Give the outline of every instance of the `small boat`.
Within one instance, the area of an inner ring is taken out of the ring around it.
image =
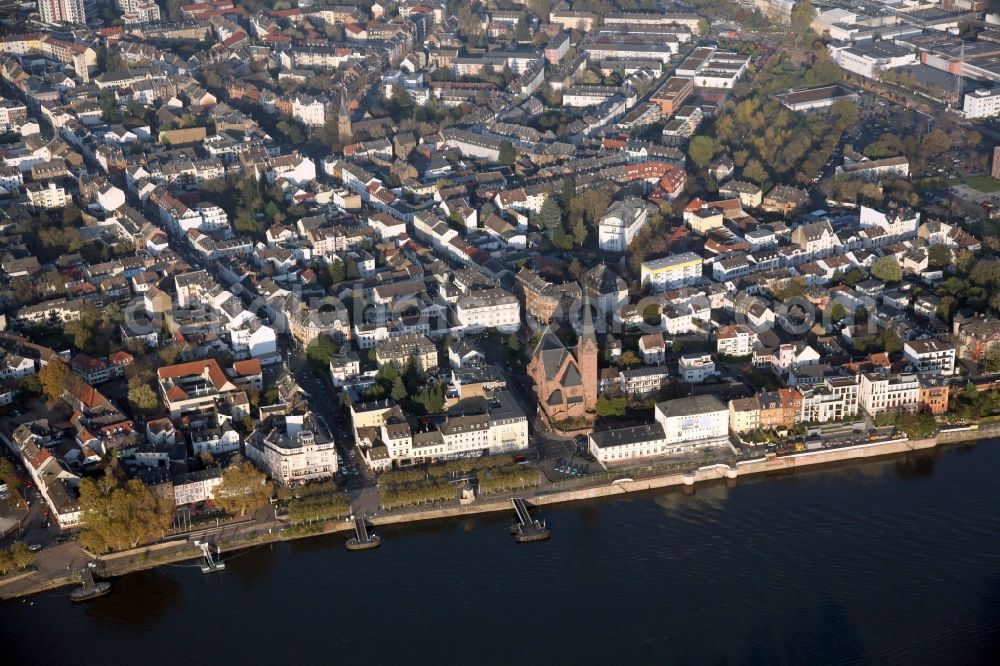
[[[84,601],[98,597],[108,593],[110,589],[110,583],[106,582],[95,582],[89,569],[85,569],[80,573],[81,582],[81,586],[70,593],[70,600],[74,602]]]

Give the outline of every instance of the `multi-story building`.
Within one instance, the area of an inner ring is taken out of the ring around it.
[[[240,380],[241,374],[236,370],[231,377],[213,357],[194,361],[157,368],[157,374],[160,394],[170,412],[171,418],[179,418],[185,414],[209,411],[215,408],[217,402],[230,394],[240,392],[246,384]],[[248,366],[247,372],[259,372],[260,366],[258,361],[253,369]],[[249,386],[258,390],[260,386]]]
[[[7,132],[16,128],[19,129],[27,120],[27,108],[25,104],[12,99],[0,98],[0,131]]]
[[[861,206],[859,221],[862,228],[877,227],[885,233],[881,240],[886,243],[913,238],[916,236],[921,214],[908,208],[901,207],[893,208],[884,212],[865,206]]]
[[[638,342],[638,347],[641,357],[643,363],[647,365],[660,365],[664,363],[666,347],[664,338],[662,334],[660,332],[643,335]]]
[[[918,397],[918,408],[923,411],[936,415],[946,413],[949,406],[950,388],[946,380],[942,378],[929,376],[920,376],[920,387]]]
[[[716,374],[716,367],[711,355],[706,353],[681,354],[678,363],[678,373],[682,380],[689,383],[699,383]]]
[[[920,380],[916,374],[886,375],[871,373],[862,373],[860,377],[859,400],[860,404],[871,417],[882,413],[903,411],[914,412],[918,410],[920,402]]]
[[[324,434],[316,425],[311,415],[302,416],[285,416],[282,423],[273,423],[269,430],[259,429],[247,438],[245,448],[247,457],[275,481],[285,486],[332,478],[338,470],[335,442]]]
[[[67,23],[82,24],[86,22],[86,12],[84,0],[39,0],[38,5],[39,17],[42,22],[50,24]]]
[[[732,433],[741,434],[755,431],[761,428],[760,414],[761,410],[761,402],[757,394],[747,398],[733,399],[729,401],[729,428]]]
[[[763,392],[758,395],[761,404],[760,413],[760,428],[767,430],[788,430],[794,427],[801,417],[803,399],[801,393],[793,388],[782,388],[775,391]]]
[[[830,421],[844,419],[856,416],[858,412],[858,396],[859,390],[857,380],[851,377],[828,378],[818,385],[805,386],[800,389],[801,399],[800,421],[814,423],[824,423]]]
[[[630,368],[620,372],[620,388],[627,397],[638,399],[644,399],[653,396],[669,382],[670,372],[666,366],[643,366]]]
[[[729,413],[726,405],[713,395],[700,395],[657,403],[655,409],[655,420],[662,427],[666,441],[672,444],[683,444],[690,448],[708,445],[728,444]]]
[[[58,185],[56,182],[50,181],[46,185],[36,182],[28,183],[25,187],[29,203],[32,207],[45,209],[62,208],[72,203],[72,196],[66,191],[62,185]]]
[[[1000,320],[980,314],[973,317],[969,317],[959,313],[954,316],[952,324],[957,356],[978,361],[997,353],[1000,348]]]
[[[615,252],[622,252],[626,251],[642,227],[647,223],[649,216],[649,206],[644,200],[631,196],[627,196],[622,200],[613,202],[603,214],[599,223],[598,232],[599,247],[603,250]]]
[[[668,78],[650,98],[651,102],[659,106],[663,117],[669,118],[681,107],[694,90],[693,78],[673,76]]]
[[[904,355],[918,373],[924,373],[947,376],[954,375],[956,351],[954,345],[935,338],[912,340],[904,343]]]
[[[461,328],[472,331],[484,329],[495,329],[505,333],[517,331],[521,324],[520,305],[518,300],[512,293],[500,288],[492,288],[470,292],[459,297],[455,307],[456,317]]]
[[[564,31],[560,31],[549,40],[544,50],[544,56],[549,65],[554,66],[558,65],[568,51],[571,42],[569,33]]]
[[[640,281],[644,286],[648,282],[654,291],[660,292],[671,289],[697,284],[702,280],[703,260],[700,256],[692,252],[684,253],[642,262],[640,273]]]
[[[674,443],[668,444],[660,423],[653,423],[632,427],[607,430],[591,433],[588,440],[590,453],[601,463],[615,463],[685,452],[685,446]]]
[[[844,69],[859,76],[872,79],[878,79],[883,71],[912,64],[917,64],[918,60],[915,50],[889,40],[876,40],[872,39],[843,44],[832,43],[828,46],[833,60]]]
[[[395,337],[391,337],[378,343],[375,347],[375,358],[379,367],[389,363],[402,371],[412,358],[418,371],[424,374],[439,365],[437,348],[433,342],[423,334],[411,333]]]
[[[717,352],[719,356],[732,357],[749,357],[753,352],[758,340],[757,333],[744,323],[722,327],[717,334]]]
[[[507,453],[528,448],[527,418],[508,390],[493,390],[484,394],[484,408],[473,411],[451,412],[436,426],[412,425],[398,406],[390,403],[380,403],[374,406],[352,405],[357,439],[363,458],[372,471],[386,471],[393,466],[404,467],[441,460]]]

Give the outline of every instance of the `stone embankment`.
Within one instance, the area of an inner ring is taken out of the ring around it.
[[[739,461],[732,464],[714,464],[686,472],[674,472],[643,479],[632,479],[624,469],[620,478],[589,487],[567,490],[538,489],[523,493],[534,505],[541,506],[601,498],[673,487],[693,486],[698,483],[721,479],[733,481],[742,477],[795,470],[802,468],[910,453],[933,448],[940,445],[1000,437],[1000,424],[988,424],[975,429],[944,431],[933,437],[918,439],[898,439],[865,443],[853,446],[809,451],[783,456]],[[173,542],[153,545],[101,558],[104,570],[110,575],[119,575],[196,557],[197,553],[189,544]],[[512,510],[508,496],[493,498],[482,498],[469,505],[386,512],[370,519],[374,525],[381,526],[460,517]],[[313,530],[294,529],[257,535],[253,538],[220,543],[223,551],[231,551],[268,543],[351,530],[350,522],[331,521]],[[0,581],[0,598],[24,595],[76,582],[63,577],[58,579],[34,580],[31,586],[18,586],[17,590],[5,589],[7,581]]]

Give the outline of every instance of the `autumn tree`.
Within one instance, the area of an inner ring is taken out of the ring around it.
[[[5,574],[23,569],[29,566],[34,562],[35,556],[29,549],[27,545],[21,542],[15,542],[10,548],[6,549],[0,550],[0,574]]]
[[[158,498],[141,482],[133,478],[121,487],[110,475],[96,479],[86,478],[81,480],[79,488],[83,529],[80,542],[93,553],[127,549],[161,538],[171,523],[173,512],[173,501]]]
[[[903,273],[902,268],[895,257],[889,256],[877,258],[871,267],[871,274],[873,278],[886,283],[901,282]]]
[[[810,0],[799,0],[794,6],[791,11],[790,18],[790,25],[791,31],[797,42],[807,38],[811,30],[812,23],[815,18],[816,12]]]
[[[618,362],[618,367],[625,369],[638,365],[641,361],[633,351],[625,351],[620,355]]]
[[[159,400],[157,394],[146,384],[139,384],[128,389],[128,402],[135,410],[147,412],[155,410],[159,405]]]
[[[65,362],[60,359],[51,359],[38,373],[43,392],[48,399],[54,401],[60,398],[65,387],[70,379],[71,372],[69,367]]]
[[[767,180],[768,176],[766,171],[760,161],[751,158],[747,163],[743,171],[743,177],[759,185],[763,184]]]
[[[688,148],[688,153],[695,165],[701,168],[707,167],[716,153],[717,147],[714,139],[708,136],[700,135],[691,139]]]
[[[230,512],[238,512],[241,516],[266,504],[270,499],[273,493],[273,485],[267,478],[265,474],[257,470],[249,461],[234,461],[223,473],[221,482],[215,489],[215,500],[218,505]]]

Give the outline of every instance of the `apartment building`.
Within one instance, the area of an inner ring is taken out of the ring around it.
[[[659,259],[643,261],[641,265],[640,276],[640,282],[644,285],[648,283],[654,291],[658,292],[696,284],[701,281],[703,274],[702,268],[703,264],[702,257],[692,252],[681,253]]]
[[[871,417],[882,413],[902,411],[916,412],[920,403],[920,383],[919,378],[916,374],[886,375],[875,373],[863,373],[860,377],[859,403]]]
[[[528,448],[528,427],[527,418],[507,389],[484,392],[482,408],[471,412],[451,412],[438,424],[410,422],[398,406],[387,402],[371,406],[358,405],[354,423],[362,456],[369,468],[377,472],[386,471],[393,466],[402,467],[444,460],[514,452]]]
[[[758,340],[757,333],[744,323],[722,327],[717,334],[716,345],[717,355],[728,357],[743,357],[750,356],[753,352]]]
[[[663,334],[658,332],[649,334],[643,335],[638,342],[638,347],[643,364],[648,365],[660,365],[664,363],[665,359],[666,346]]]
[[[678,373],[680,377],[684,382],[693,383],[700,383],[712,376],[716,375],[716,367],[711,355],[706,353],[682,354],[678,361]]]
[[[775,391],[763,392],[758,395],[760,402],[760,425],[761,429],[781,431],[791,429],[801,418],[803,398],[800,392],[793,388],[782,388]]]
[[[956,348],[953,344],[934,338],[914,340],[905,342],[903,349],[904,355],[918,373],[924,373],[936,375],[949,376],[953,375],[955,371]]]
[[[729,415],[729,430],[737,435],[755,431],[761,428],[760,414],[761,410],[761,404],[758,396],[754,395],[750,397],[730,400],[728,405]]]
[[[386,364],[391,364],[403,371],[412,357],[418,372],[425,373],[439,365],[437,348],[434,343],[424,335],[416,333],[410,333],[395,337],[391,337],[378,343],[375,347],[375,354],[377,365],[381,367]]]
[[[613,202],[603,214],[599,223],[598,232],[599,248],[606,251],[619,252],[626,251],[640,230],[648,221],[650,212],[649,206],[644,200],[631,196],[627,196],[622,200]]]
[[[504,333],[516,332],[521,325],[520,303],[514,295],[502,288],[492,288],[467,293],[460,297],[455,307],[456,318],[460,327],[469,331],[488,329],[495,329]]]
[[[52,24],[66,23],[81,24],[86,23],[86,12],[84,0],[39,0],[38,5],[39,18],[43,23]]]
[[[61,208],[72,204],[72,196],[67,192],[63,186],[51,181],[46,184],[42,184],[37,182],[28,183],[25,188],[29,203],[32,207],[48,209]]]
[[[207,358],[158,368],[157,375],[159,391],[170,413],[171,418],[178,418],[186,414],[213,410],[218,401],[223,399],[228,395],[240,392],[245,388],[260,390],[260,364],[256,361],[254,366],[245,366],[245,374],[234,369],[232,376],[225,371],[215,358]]]

